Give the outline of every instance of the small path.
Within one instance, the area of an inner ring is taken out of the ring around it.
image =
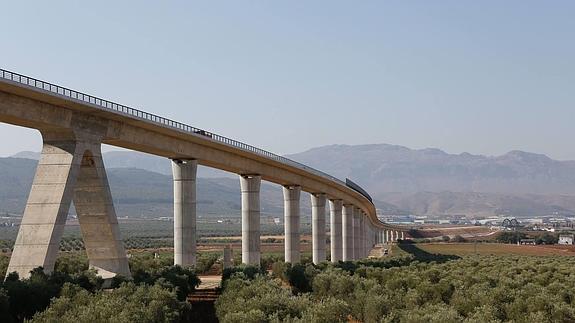
[[[198,290],[215,289],[220,287],[221,279],[221,275],[204,275],[198,277],[202,281],[197,289]]]
[[[219,289],[221,281],[221,275],[205,275],[203,276],[199,276],[201,283],[195,291],[188,296],[188,301],[192,306],[192,312],[188,320],[190,322],[201,322],[203,323],[218,322],[216,315],[214,303],[220,295],[220,291]]]

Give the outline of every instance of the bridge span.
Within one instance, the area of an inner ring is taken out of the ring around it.
[[[90,266],[96,269],[102,277],[107,278],[117,275],[130,276],[128,263],[121,237],[101,153],[101,144],[107,144],[165,157],[172,160],[174,195],[174,263],[192,267],[196,260],[196,170],[198,164],[238,174],[240,179],[242,228],[242,263],[256,265],[260,264],[260,180],[272,182],[283,186],[285,229],[285,262],[300,262],[300,191],[311,193],[312,211],[312,237],[313,263],[326,261],[326,208],[329,203],[330,241],[331,262],[353,260],[367,257],[374,244],[405,238],[405,228],[380,222],[371,198],[361,187],[349,180],[345,182],[320,171],[286,158],[223,136],[149,113],[6,70],[0,69],[0,122],[36,129],[42,134],[43,148],[7,272],[17,271],[21,277],[27,277],[32,269],[42,265],[47,273],[53,270],[70,204],[74,202]],[[246,120],[246,127],[258,126]]]

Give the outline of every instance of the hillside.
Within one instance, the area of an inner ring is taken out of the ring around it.
[[[401,146],[378,144],[376,145],[334,145],[315,148],[305,152],[287,156],[295,160],[320,169],[341,178],[348,177],[359,183],[377,198],[382,198],[385,193],[395,192],[406,193],[429,192],[476,192],[506,194],[575,195],[575,161],[555,161],[544,155],[517,151],[513,151],[501,156],[490,157],[465,153],[456,155],[446,153],[438,149],[428,149],[414,150]]]
[[[113,198],[117,212],[121,216],[154,217],[163,216],[171,216],[173,211],[172,182],[171,176],[135,168],[108,168],[107,171]],[[33,178],[37,161],[23,158],[0,158],[0,213],[22,214]],[[241,202],[239,180],[232,178],[198,178],[197,185],[198,216],[240,215]],[[262,188],[262,214],[279,214],[283,212],[281,190],[278,186],[263,183]]]
[[[438,149],[413,150],[402,146],[380,144],[376,145],[334,145],[315,148],[289,157],[343,179],[349,177],[367,189],[373,197],[377,208],[384,214],[410,214],[434,216],[445,215],[488,216],[503,214],[512,216],[575,215],[575,162],[553,160],[544,155],[515,151],[499,156],[484,156],[465,153],[456,155],[446,153]],[[136,216],[170,216],[172,208],[171,166],[168,159],[130,151],[111,151],[104,154],[104,160],[109,173],[110,183],[118,213]],[[198,209],[200,215],[239,214],[240,203],[239,184],[236,175],[199,166],[198,175]],[[0,212],[15,212],[23,208],[33,175],[38,153],[24,152],[15,155],[26,158],[0,158]],[[283,211],[281,191],[277,185],[263,183],[262,192],[262,212],[280,217]],[[309,216],[309,197],[304,193],[302,200],[303,215]]]

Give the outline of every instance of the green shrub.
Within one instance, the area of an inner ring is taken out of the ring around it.
[[[242,265],[224,269],[222,275],[222,285],[224,285],[226,281],[233,277],[241,277],[244,279],[252,280],[259,276],[263,275],[263,276],[267,275],[267,271],[259,267],[254,266],[250,265]]]
[[[256,313],[261,321],[288,321],[299,322],[322,321],[405,322],[575,322],[575,277],[572,273],[575,266],[575,258],[555,256],[541,257],[519,256],[469,256],[464,258],[448,257],[426,254],[404,257],[390,257],[384,260],[366,260],[314,266],[297,264],[293,266],[282,262],[273,264],[273,278],[260,277],[253,281],[237,277],[230,280],[234,284],[226,285],[217,306],[219,318],[229,322],[235,317],[243,317],[247,313]],[[289,293],[288,284],[297,294]],[[300,304],[307,304],[304,309],[300,310]],[[242,313],[232,315],[233,310]]]
[[[196,269],[197,273],[202,274],[209,272],[214,264],[216,263],[220,256],[220,254],[218,253],[201,253],[197,258],[196,265]]]
[[[312,304],[309,297],[298,296],[294,296],[289,288],[282,287],[280,283],[276,280],[270,280],[269,278],[260,276],[252,280],[249,280],[237,277],[229,279],[226,284],[225,291],[216,302],[216,312],[218,317],[221,322],[237,322],[238,318],[246,318],[250,313],[258,316],[259,322],[264,322],[276,319],[280,321],[291,318],[301,318],[304,311]],[[265,319],[262,319],[260,312],[265,315]]]
[[[177,265],[175,266],[170,266],[144,271],[140,269],[137,271],[133,272],[133,279],[136,284],[147,284],[149,285],[160,284],[169,289],[174,287],[178,298],[181,301],[185,300],[188,295],[195,290],[195,289],[200,283],[200,281],[196,274],[195,268],[189,267],[182,267]]]
[[[59,322],[66,323],[91,322],[173,322],[178,320],[188,305],[178,301],[175,292],[167,290],[157,285],[151,286],[143,285],[137,286],[132,283],[126,283],[117,289],[107,292],[100,292],[91,294],[85,290],[69,284],[65,285],[61,297],[54,299],[50,307],[45,311],[34,316],[31,322]]]

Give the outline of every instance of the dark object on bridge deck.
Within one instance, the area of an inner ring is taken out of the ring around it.
[[[211,138],[212,138],[212,135],[204,130],[196,130],[198,131],[194,131],[194,133],[204,136]]]
[[[356,191],[363,195],[365,197],[373,204],[373,201],[370,195],[363,189],[357,184],[352,181],[348,178],[346,178],[346,185]]]

